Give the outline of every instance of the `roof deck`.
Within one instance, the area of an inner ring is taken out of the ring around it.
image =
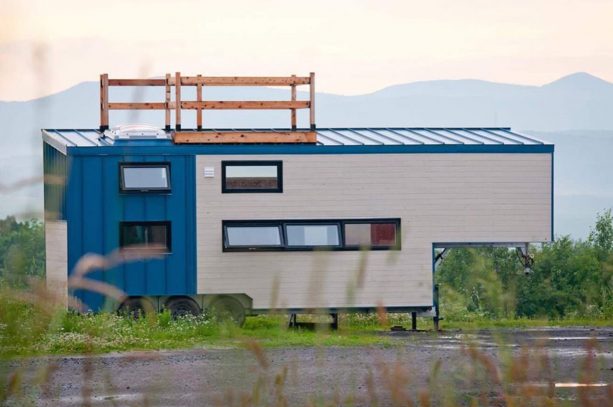
[[[102,74],[100,78],[100,131],[108,130],[110,119],[109,114],[111,110],[165,110],[165,130],[171,131],[171,111],[175,114],[173,137],[174,143],[181,144],[196,143],[200,144],[243,143],[316,143],[315,108],[315,75],[312,71],[308,76],[301,77],[294,75],[283,77],[237,77],[183,76],[177,71],[175,75],[167,74],[164,79],[109,79],[108,74]],[[290,114],[290,128],[283,131],[273,131],[255,129],[243,130],[223,130],[205,129],[203,111],[208,110],[288,110]],[[289,101],[250,100],[246,101],[224,100],[205,100],[203,96],[204,88],[211,86],[288,86],[291,92]],[[127,86],[136,87],[165,87],[165,101],[131,102],[109,102],[109,90],[110,86],[121,87]],[[182,110],[196,110],[196,125],[194,131],[184,131],[182,123]],[[309,109],[309,129],[298,130],[297,109]],[[185,100],[182,96],[182,87],[196,87],[196,100]],[[309,85],[309,100],[297,100],[297,86]]]

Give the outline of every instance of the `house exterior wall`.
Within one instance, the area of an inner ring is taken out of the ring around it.
[[[62,220],[45,220],[45,239],[46,255],[45,260],[46,282],[47,288],[55,295],[67,306],[67,280],[68,276],[67,269],[67,222]]]
[[[357,307],[412,307],[433,306],[432,245],[436,242],[544,242],[552,238],[552,153],[496,153],[426,154],[346,154],[310,155],[223,156],[201,155],[196,157],[197,289],[200,294],[243,293],[252,297],[254,309],[281,308]],[[401,218],[402,247],[400,251],[266,252],[222,252],[222,220],[291,219],[332,219]],[[221,160],[283,160],[283,193],[242,193],[221,194]],[[204,178],[204,167],[215,167],[215,178]]]

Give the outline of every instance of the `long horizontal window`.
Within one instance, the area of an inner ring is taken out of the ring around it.
[[[223,221],[223,251],[270,251],[323,250],[400,250],[400,218],[393,219],[348,219],[316,220],[282,220],[250,221]]]
[[[170,252],[171,248],[171,231],[170,222],[164,221],[144,222],[120,222],[120,246],[127,249],[144,250],[150,248],[159,251]]]
[[[222,193],[265,193],[267,192],[278,193],[282,192],[282,161],[222,161]]]
[[[120,163],[120,188],[122,192],[165,192],[170,191],[170,163]]]

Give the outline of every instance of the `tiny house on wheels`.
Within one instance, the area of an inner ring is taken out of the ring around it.
[[[73,295],[92,311],[110,309],[104,294],[67,284],[79,259],[90,253],[106,255],[120,248],[155,246],[165,252],[159,257],[121,262],[88,274],[87,278],[116,286],[128,296],[117,308],[133,310],[147,305],[157,310],[168,308],[174,313],[197,313],[207,309],[227,311],[240,322],[245,316],[277,309],[293,314],[315,309],[334,314],[342,310],[370,311],[382,306],[390,312],[407,312],[438,317],[434,279],[435,265],[447,248],[480,245],[516,247],[529,267],[528,244],[553,240],[553,145],[507,128],[316,128],[314,77],[211,77],[173,75],[159,79],[112,79],[101,75],[100,127],[95,129],[44,129],[46,271],[48,286],[65,294]],[[208,109],[289,109],[289,128],[251,129],[211,129],[202,126]],[[210,86],[289,86],[291,101],[212,101],[203,99],[203,90]],[[152,109],[165,111],[165,126],[109,126],[110,109]],[[158,86],[166,89],[164,102],[109,102],[110,86]],[[181,111],[195,110],[196,125],[191,128],[182,127]],[[297,127],[297,109],[309,109],[309,127]],[[180,97],[183,87],[196,88],[196,101]],[[309,99],[297,100],[296,86],[309,86]]]

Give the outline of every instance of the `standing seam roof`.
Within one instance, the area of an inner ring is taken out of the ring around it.
[[[317,128],[317,145],[326,146],[362,146],[405,145],[419,146],[436,145],[541,145],[550,144],[507,128],[452,128],[396,127],[392,128],[380,127],[362,127],[358,128]],[[122,145],[128,145],[132,142],[124,140],[117,142],[103,136],[98,129],[45,129],[46,135],[61,145],[68,147],[88,147]],[[266,128],[268,129],[230,129],[236,131],[288,131],[288,129]],[[168,141],[153,141],[149,142],[167,145],[173,145]],[[206,129],[212,131],[226,131],[229,129]],[[187,132],[197,130],[182,129]]]

